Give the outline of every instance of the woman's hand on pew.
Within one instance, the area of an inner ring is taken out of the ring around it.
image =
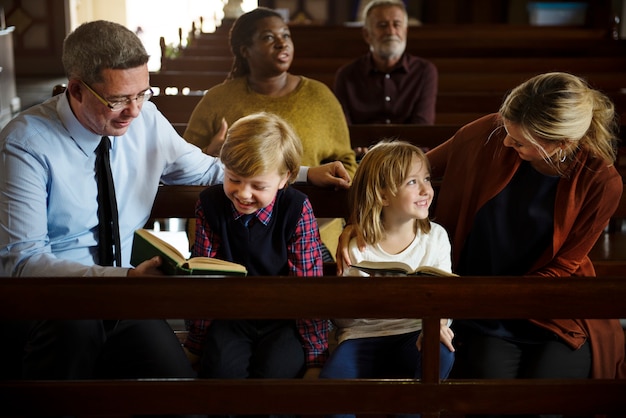
[[[351,179],[343,164],[338,160],[315,167],[309,167],[307,177],[308,183],[320,187],[333,187],[336,189],[345,189],[349,188]]]
[[[220,151],[225,139],[228,128],[228,124],[224,118],[222,118],[220,130],[214,135],[210,142],[207,146],[202,149],[204,153],[215,157],[219,156]]]
[[[127,276],[130,277],[148,276],[161,275],[165,274],[158,268],[161,266],[162,261],[159,256],[156,256],[139,264],[136,268],[128,270]]]

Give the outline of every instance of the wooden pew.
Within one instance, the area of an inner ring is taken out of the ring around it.
[[[496,57],[434,57],[429,60],[436,65],[440,73],[470,72],[493,73],[565,71],[575,73],[606,71],[626,71],[626,56],[604,57],[598,57],[593,59],[577,57],[521,57],[515,58],[494,56]],[[207,71],[228,73],[232,65],[232,57],[204,56],[194,56],[185,55],[175,58],[161,58],[161,70],[176,71]],[[295,74],[326,73],[335,74],[340,67],[352,61],[357,56],[333,57],[299,57],[296,50],[296,56],[289,71]]]
[[[603,51],[595,46],[611,42],[609,29],[598,29],[574,27],[548,27],[524,25],[477,24],[467,25],[453,25],[437,24],[409,28],[407,36],[407,46],[410,51],[422,56],[520,56],[519,52],[547,57],[558,55],[588,55],[597,56],[603,53],[608,56],[617,56],[621,54]],[[325,56],[344,57],[348,50],[352,57],[366,52],[367,48],[361,32],[361,28],[341,26],[291,25],[290,29],[298,57],[314,57]],[[228,28],[220,28],[214,33],[193,33],[190,37],[190,44],[180,49],[181,55],[198,55],[224,57],[231,55],[228,37]],[[517,51],[512,51],[502,44],[514,45]],[[165,56],[165,42],[161,42],[162,56]],[[593,45],[593,51],[587,51]],[[609,48],[616,48],[614,43]]]
[[[540,72],[489,73],[467,72],[451,72],[439,74],[439,92],[493,92],[502,94]],[[203,91],[224,81],[226,77],[226,72],[190,71],[166,71],[150,72],[150,82],[153,87],[157,87],[161,93],[168,88],[176,88],[179,93],[186,89],[192,91]],[[624,72],[616,71],[582,72],[576,75],[586,78],[594,87],[607,92],[618,92],[626,87]],[[308,73],[308,77],[319,80],[331,88],[334,80],[334,74],[328,73]]]
[[[546,57],[565,56],[586,57],[615,56],[624,56],[626,42],[609,39],[608,30],[581,28],[554,28],[520,25],[426,25],[419,27],[410,27],[407,37],[407,51],[429,58],[440,57],[477,57],[494,56],[518,58],[524,56]],[[298,57],[345,57],[347,50],[352,57],[368,51],[361,34],[361,28],[352,28],[341,26],[295,26],[290,27]],[[226,56],[230,55],[227,39],[222,31],[217,37],[203,34],[192,39],[191,45],[182,49],[182,55]]]
[[[252,414],[259,413],[321,415],[339,412],[363,414],[390,414],[420,412],[426,418],[451,415],[498,413],[524,414],[555,413],[577,416],[626,413],[626,380],[580,379],[440,380],[438,376],[439,318],[507,318],[556,317],[614,318],[626,316],[626,276],[610,278],[570,278],[559,280],[514,277],[404,278],[393,277],[377,278],[322,277],[318,278],[252,277],[218,279],[155,277],[132,280],[126,277],[90,279],[80,278],[6,278],[0,282],[0,319],[38,319],[210,317],[234,318],[365,317],[391,318],[400,317],[422,317],[425,337],[423,350],[424,366],[422,380],[404,379],[310,380],[292,379],[162,379],[59,381],[0,381],[0,398],[3,414],[9,416],[39,416],[84,415],[115,416],[181,414]]]
[[[448,139],[462,126],[460,125],[451,124],[433,125],[394,125],[375,124],[373,125],[349,125],[349,127],[352,147],[367,147],[371,146],[385,138],[390,139],[402,139],[413,143],[425,149],[431,149]],[[182,136],[187,126],[187,123],[172,123],[174,128]]]
[[[521,39],[542,40],[551,39],[576,41],[583,40],[608,40],[610,36],[609,29],[568,26],[561,27],[500,24],[485,24],[476,23],[468,25],[448,24],[431,24],[419,26],[411,26],[407,33],[407,42],[422,40],[458,39],[460,35],[467,39],[491,39],[496,37],[502,39]],[[352,27],[341,25],[290,25],[290,32],[296,44],[302,39],[316,38],[320,40],[329,42],[346,41],[350,42],[359,41],[363,42],[361,27]],[[190,44],[198,46],[203,45],[228,44],[230,28],[218,27],[215,32],[194,32],[190,37]]]
[[[469,92],[471,93],[441,93],[437,95],[436,112],[436,124],[455,124],[460,125],[471,121],[483,115],[497,111],[505,94],[497,93]],[[201,98],[202,94],[176,95],[165,95],[161,94],[155,96],[151,99],[171,123],[187,123],[195,107]],[[626,94],[624,96],[624,109],[626,109]]]
[[[498,108],[506,91],[535,73],[554,71],[564,71],[576,74],[590,74],[596,86],[610,92],[624,103],[623,93],[619,93],[626,85],[622,80],[626,71],[626,56],[623,57],[603,57],[594,59],[565,57],[525,58],[436,58],[432,60],[439,69],[441,89],[437,102],[437,117],[436,122],[445,124],[466,123]],[[219,84],[226,78],[231,59],[208,57],[184,57],[165,59],[162,74],[170,71],[191,72],[205,71],[209,83]],[[301,74],[321,81],[332,89],[337,69],[349,60],[342,58],[301,58],[295,60],[290,71],[295,74]],[[195,104],[184,102],[179,104],[172,104],[168,110],[172,122],[186,122]],[[165,74],[154,75],[152,84],[161,84],[160,78]],[[216,64],[221,62],[224,67],[221,71]],[[178,86],[178,82],[168,81]],[[623,113],[626,118],[626,109]]]
[[[159,188],[152,210],[150,218],[195,218],[194,210],[199,194],[206,187],[202,186],[168,186],[162,185]],[[327,217],[341,217],[347,219],[348,215],[347,206],[347,190],[334,190],[321,188],[305,184],[297,183],[291,186],[308,195],[312,205],[316,217],[324,218]]]
[[[202,94],[192,94],[188,95],[178,94],[174,95],[158,94],[150,99],[171,123],[187,123],[195,107],[202,97]]]
[[[366,147],[374,144],[384,138],[393,138],[406,140],[426,149],[433,148],[451,137],[462,125],[458,124],[447,124],[425,125],[374,124],[370,125],[360,124],[349,125],[351,144],[354,147]],[[172,123],[175,129],[182,136],[187,126],[187,123]],[[622,147],[626,144],[626,125],[622,125],[619,133]],[[622,167],[626,162],[618,160],[618,167]]]
[[[438,92],[436,106],[436,124],[461,125],[476,119],[481,116],[498,110],[507,92]],[[195,106],[201,98],[203,92],[196,92],[196,94],[157,95],[151,99],[165,116],[174,124],[187,123]],[[614,91],[606,93],[614,102],[617,111],[622,121],[626,120],[626,89],[624,92]]]
[[[225,72],[187,71],[159,71],[157,72],[150,72],[150,85],[159,89],[159,94],[180,94],[185,89],[189,89],[193,91],[204,91],[215,85],[222,83],[225,79]],[[177,93],[168,93],[166,89],[177,89]]]
[[[426,58],[445,57],[485,57],[496,56],[513,58],[518,57],[606,57],[623,55],[626,48],[626,40],[588,39],[575,40],[567,39],[510,39],[499,37],[479,39],[465,38],[462,32],[457,32],[458,38],[433,40],[429,39],[412,39],[408,41],[406,51]],[[295,39],[295,50],[298,57],[329,57],[338,58],[345,57],[347,50],[352,57],[367,53],[367,46],[362,40],[354,41],[335,39],[327,42],[315,37],[311,39]],[[231,52],[228,46],[224,45],[189,46],[181,50],[181,54],[185,56],[230,56]]]
[[[434,125],[403,125],[397,124],[388,125],[382,124],[368,125],[354,124],[349,126],[350,137],[352,147],[368,147],[373,145],[383,139],[398,139],[405,140],[425,149],[431,149],[444,142],[455,134],[461,125],[450,124]]]

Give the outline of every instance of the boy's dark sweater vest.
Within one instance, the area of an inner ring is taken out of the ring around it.
[[[206,221],[211,229],[222,240],[216,257],[241,264],[246,266],[249,275],[289,275],[287,251],[287,244],[294,233],[301,216],[303,204],[307,196],[298,190],[289,187],[279,190],[269,223],[265,225],[256,218],[252,220],[249,226],[244,226],[243,217],[235,220],[232,213],[232,202],[226,197],[222,184],[208,187],[199,195]]]

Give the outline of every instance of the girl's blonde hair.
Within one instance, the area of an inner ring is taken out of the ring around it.
[[[382,218],[384,195],[389,193],[395,196],[399,188],[410,173],[413,157],[417,156],[430,174],[430,165],[424,153],[420,148],[405,141],[391,140],[382,140],[365,154],[358,167],[348,194],[351,220],[355,226],[357,232],[367,244],[372,245],[382,240],[385,235]],[[430,219],[419,219],[416,226],[424,233],[430,232]]]
[[[585,149],[595,156],[602,159],[612,166],[616,159],[617,129],[618,125],[613,103],[605,94],[591,88],[583,79],[568,73],[553,72],[535,76],[512,90],[501,106],[499,112],[503,119],[519,126],[525,138],[530,141],[541,150],[544,149],[538,141],[568,143],[561,158],[573,158],[577,149]],[[553,162],[558,170],[559,161]],[[546,156],[546,161],[552,161]]]
[[[224,143],[220,152],[220,158],[224,166],[238,175],[245,177],[251,177],[277,170],[280,175],[289,174],[289,183],[293,183],[297,177],[303,152],[300,139],[290,125],[277,115],[265,112],[259,112],[241,118],[234,122],[229,129]]]

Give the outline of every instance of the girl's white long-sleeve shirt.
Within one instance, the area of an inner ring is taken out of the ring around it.
[[[396,261],[406,263],[414,269],[420,266],[432,266],[451,273],[451,246],[447,232],[441,225],[431,222],[431,231],[427,234],[418,231],[412,243],[404,250],[397,254],[391,254],[384,251],[378,244],[366,246],[364,250],[360,251],[356,242],[356,238],[352,239],[349,245],[350,258],[353,264],[363,261]],[[333,319],[333,323],[337,328],[337,338],[339,343],[348,339],[374,337],[403,334],[416,331],[421,329],[421,319],[404,318],[400,319],[373,319],[369,318],[353,319]],[[368,274],[357,269],[344,265],[344,276],[368,276]]]

